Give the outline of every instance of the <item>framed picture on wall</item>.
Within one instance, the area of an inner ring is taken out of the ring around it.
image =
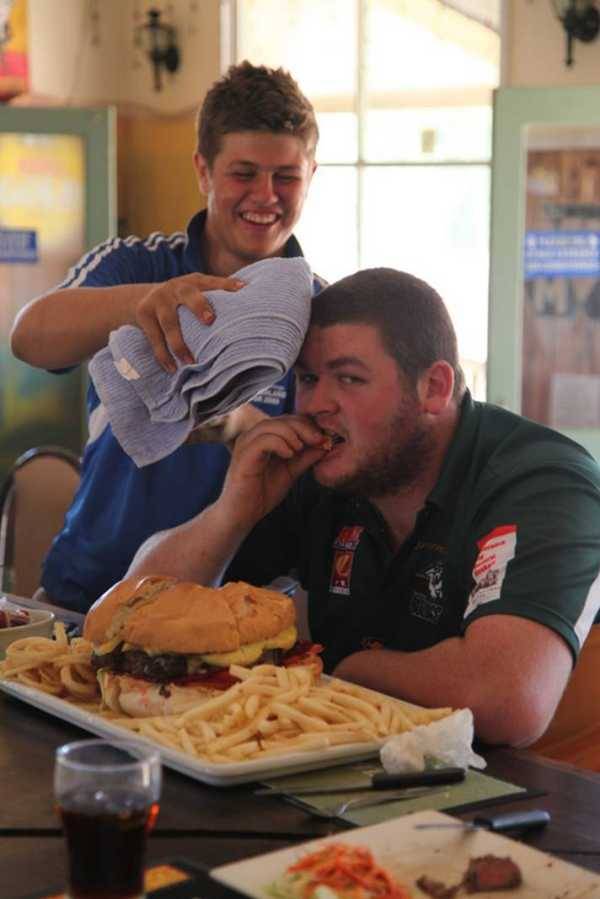
[[[569,435],[600,460],[600,89],[597,85],[565,88],[501,88],[495,92],[492,187],[490,298],[488,363],[488,400]]]
[[[0,0],[0,103],[4,103],[19,94],[26,92],[28,88],[27,24],[27,7],[26,0]]]
[[[80,455],[86,436],[84,401],[87,384],[85,366],[79,366],[58,376],[18,361],[10,351],[9,335],[14,319],[26,302],[57,285],[85,252],[116,233],[115,108],[83,109],[20,108],[9,105],[0,108],[0,417],[0,482],[16,458],[32,447],[51,444],[65,447]]]

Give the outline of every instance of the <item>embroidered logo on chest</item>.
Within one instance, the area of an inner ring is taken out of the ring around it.
[[[344,595],[350,595],[350,584],[355,552],[358,546],[364,527],[356,525],[342,527],[333,543],[333,557],[330,584],[330,592],[335,594]]]
[[[500,598],[502,586],[505,577],[508,564],[515,556],[517,537],[517,527],[514,523],[497,527],[479,540],[477,544],[479,551],[473,568],[472,575],[475,584],[471,592],[464,617],[468,616],[474,609],[483,604]]]
[[[413,616],[432,623],[437,623],[443,611],[443,577],[444,565],[442,560],[437,560],[428,565],[420,572],[415,575],[415,582],[419,589],[414,591],[409,604],[410,612]]]
[[[443,573],[443,566],[441,562],[437,562],[426,569],[423,573],[424,578],[426,579],[428,596],[433,600],[441,600],[443,593],[442,583]]]

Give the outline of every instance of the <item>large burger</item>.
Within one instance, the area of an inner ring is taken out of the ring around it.
[[[137,717],[178,713],[232,686],[238,680],[228,671],[231,665],[251,666],[264,661],[280,664],[313,664],[319,671],[321,667],[317,645],[297,642],[295,605],[286,595],[240,582],[230,583],[216,590],[162,575],[122,580],[99,598],[86,615],[83,634],[94,646],[92,664],[96,670],[104,704],[116,712]]]

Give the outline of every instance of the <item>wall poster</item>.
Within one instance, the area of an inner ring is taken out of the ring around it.
[[[577,428],[600,428],[600,128],[540,125],[527,127],[527,167],[524,254],[524,287],[522,349],[522,414],[559,430]]]
[[[58,377],[18,361],[12,356],[9,346],[9,334],[16,315],[26,302],[58,284],[85,249],[85,147],[80,134],[0,133],[0,384],[0,477],[23,449],[45,444],[60,444],[79,452],[81,447],[81,380],[78,371]]]
[[[17,95],[26,92],[28,88],[27,22],[27,0],[0,0],[0,103],[5,102]]]

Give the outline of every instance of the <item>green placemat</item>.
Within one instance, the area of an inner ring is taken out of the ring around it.
[[[364,826],[382,822],[409,813],[426,809],[433,809],[442,811],[455,810],[512,798],[523,798],[534,794],[523,787],[498,779],[474,770],[468,769],[464,782],[430,787],[428,794],[417,798],[386,802],[372,807],[350,809],[338,819],[352,825]],[[375,760],[350,765],[282,777],[263,782],[268,786],[286,792],[285,799],[314,813],[325,812],[337,803],[363,795],[355,793],[343,793],[297,796],[295,791],[309,787],[319,787],[340,788],[346,786],[368,786],[373,773],[384,770]]]

